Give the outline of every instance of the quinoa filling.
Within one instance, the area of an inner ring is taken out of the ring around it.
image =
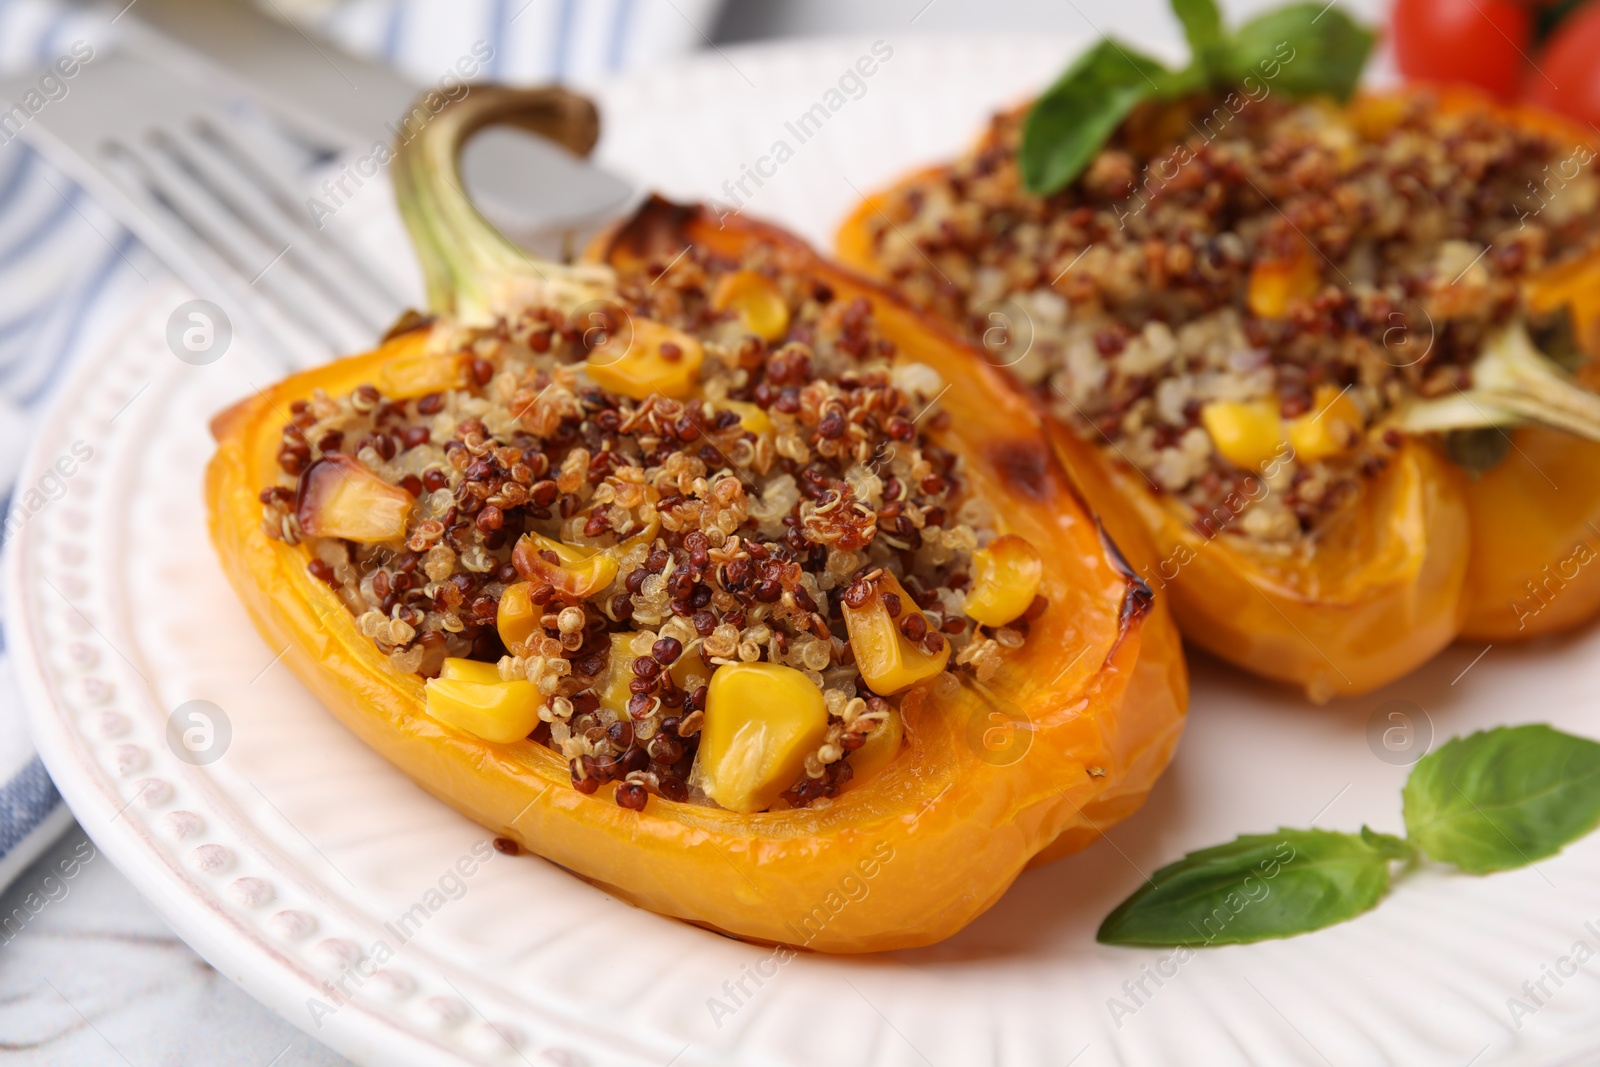
[[[1204,536],[1226,533],[1286,552],[1356,498],[1364,481],[1382,471],[1405,439],[1397,421],[1410,404],[1455,396],[1474,387],[1474,363],[1499,330],[1518,324],[1546,356],[1569,365],[1581,360],[1567,313],[1530,309],[1522,285],[1535,272],[1592,253],[1600,228],[1600,189],[1588,147],[1481,112],[1441,109],[1433,98],[1359,98],[1347,108],[1232,93],[1141,107],[1070,186],[1044,199],[1023,190],[1016,159],[1024,111],[998,115],[975,148],[951,165],[914,178],[885,197],[866,222],[875,263],[910,298],[958,324],[1039,394],[1059,418],[1116,462],[1137,469],[1154,492],[1179,502]],[[1482,468],[1503,455],[1509,439],[1495,429],[1450,433],[1445,451],[1470,467]]]
[[[996,536],[989,510],[964,475],[960,456],[934,442],[949,420],[936,408],[943,381],[926,365],[896,359],[895,344],[880,335],[868,300],[839,300],[827,287],[785,275],[761,249],[737,264],[694,248],[672,263],[651,263],[620,277],[617,301],[569,314],[538,306],[484,328],[431,326],[427,367],[457,375],[446,388],[404,390],[366,383],[346,396],[313,395],[286,412],[276,483],[261,490],[265,534],[308,549],[308,572],[328,585],[395,670],[436,680],[450,660],[493,664],[498,680],[531,682],[540,700],[531,739],[564,755],[581,792],[617,779],[616,802],[640,810],[650,796],[713,804],[695,770],[713,673],[730,665],[772,663],[797,670],[822,695],[827,726],[773,807],[825,804],[852,780],[852,755],[896,716],[904,688],[875,693],[854,654],[846,612],[881,603],[936,694],[955,692],[959,674],[989,680],[1046,606],[1036,595],[1025,614],[1001,626],[980,625],[965,613],[977,553]],[[677,399],[617,376],[640,371],[619,352],[653,344],[650,370]]]

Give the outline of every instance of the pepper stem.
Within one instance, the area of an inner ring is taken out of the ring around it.
[[[1489,339],[1472,369],[1472,388],[1439,399],[1415,402],[1404,409],[1396,423],[1400,429],[1416,433],[1496,426],[1500,427],[1537,422],[1600,442],[1600,395],[1587,390],[1535,347],[1522,324],[1517,321]]]
[[[502,314],[535,304],[569,309],[586,301],[608,297],[615,291],[611,270],[598,266],[567,266],[539,259],[509,240],[479,212],[464,189],[459,169],[460,150],[472,135],[490,125],[513,124],[549,138],[580,155],[587,155],[598,138],[598,115],[591,101],[556,87],[525,89],[475,85],[466,96],[446,104],[415,134],[397,139],[394,175],[396,199],[423,271],[432,312],[468,325],[488,325]],[[414,109],[429,110],[421,100]]]

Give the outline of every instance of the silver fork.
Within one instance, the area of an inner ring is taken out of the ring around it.
[[[97,56],[71,80],[69,96],[46,104],[21,130],[25,139],[97,199],[200,295],[245,318],[271,352],[292,367],[306,367],[370,345],[404,308],[401,294],[375,268],[315,224],[292,178],[282,172],[261,136],[215,102],[216,92],[130,50]],[[0,101],[21,98],[22,86],[0,86]]]

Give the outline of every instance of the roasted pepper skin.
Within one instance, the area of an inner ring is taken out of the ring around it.
[[[1369,692],[1412,671],[1458,637],[1502,642],[1578,626],[1600,612],[1600,564],[1600,530],[1600,444],[1535,425],[1510,431],[1515,445],[1505,463],[1471,479],[1426,440],[1411,439],[1348,512],[1318,538],[1313,549],[1285,558],[1254,552],[1239,538],[1203,535],[1176,506],[1154,494],[1147,481],[1052,420],[1052,440],[1068,473],[1147,582],[1167,594],[1184,639],[1254,674],[1300,687],[1316,702]],[[840,227],[835,250],[846,265],[883,280],[870,223],[888,209],[895,195],[938,170],[915,171],[892,189],[867,197]],[[1468,90],[1433,90],[1445,110],[1489,109],[1502,118],[1586,144],[1594,137],[1551,115],[1500,106]],[[1363,96],[1350,106],[1382,112],[1385,96]],[[1592,389],[1600,382],[1593,363],[1581,376]],[[1591,359],[1600,359],[1600,337],[1587,336]],[[1592,305],[1600,307],[1599,279]]]
[[[750,939],[846,954],[920,946],[948,937],[992,905],[1027,865],[1086,847],[1107,826],[1135,810],[1170,759],[1184,720],[1188,684],[1176,632],[1165,609],[1124,564],[1051,455],[1038,413],[958,342],[879,287],[822,260],[798,240],[768,227],[655,201],[593,252],[616,263],[694,241],[733,255],[759,240],[775,247],[787,268],[826,283],[844,298],[866,297],[903,355],[932,365],[952,385],[943,402],[952,417],[941,442],[963,454],[971,477],[996,504],[1000,526],[1046,548],[1041,590],[1051,607],[1033,623],[1028,642],[982,690],[968,685],[948,701],[913,692],[903,702],[906,746],[884,771],[837,796],[829,807],[745,814],[651,798],[643,813],[616,805],[610,783],[589,797],[572,788],[564,759],[532,741],[498,746],[452,731],[423,714],[423,680],[397,674],[327,588],[306,572],[306,549],[269,539],[260,530],[258,490],[272,481],[283,410],[319,387],[336,396],[375,379],[381,365],[425,342],[426,332],[405,334],[372,352],[292,377],[220,415],[212,426],[219,446],[206,475],[211,533],[225,571],[260,629],[302,680],[349,729],[431,792],[473,819],[639,906]],[[1020,726],[988,745],[990,714]]]
[[[1600,611],[1600,546],[1600,444],[1545,427],[1529,426],[1510,431],[1513,446],[1500,464],[1466,483],[1473,548],[1468,580],[1471,605],[1460,636],[1473,641],[1508,642],[1564,631],[1588,622]],[[1600,248],[1595,248],[1579,267],[1585,279],[1579,290],[1555,301],[1545,299],[1545,292],[1558,283],[1554,277],[1533,278],[1526,292],[1535,303],[1567,305],[1589,361],[1576,372],[1581,384],[1600,392]],[[1571,144],[1599,150],[1594,131],[1560,116],[1522,106],[1507,106],[1463,87],[1440,90],[1442,108],[1487,110],[1511,122],[1554,135]]]
[[[1566,630],[1590,621],[1600,609],[1600,445],[1545,427],[1527,426],[1512,432],[1513,447],[1502,462],[1466,486],[1473,549],[1468,580],[1472,603],[1460,636],[1475,641],[1508,642]]]
[[[1112,463],[1064,426],[1057,426],[1052,438],[1088,500],[1152,586],[1167,593],[1180,629],[1191,643],[1257,674],[1304,688],[1315,701],[1367,692],[1407,673],[1454,640],[1467,610],[1468,516],[1461,474],[1428,443],[1410,440],[1367,488],[1360,504],[1338,515],[1309,550],[1286,557],[1251,550],[1248,542],[1225,535],[1208,537],[1169,499],[1156,496],[1137,473]]]

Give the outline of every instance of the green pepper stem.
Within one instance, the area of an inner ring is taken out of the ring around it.
[[[1400,429],[1417,433],[1496,426],[1505,427],[1534,421],[1600,442],[1600,396],[1584,388],[1535,347],[1522,324],[1517,321],[1489,339],[1472,369],[1472,388],[1450,396],[1409,404],[1396,421]]]
[[[468,325],[486,325],[510,310],[536,304],[569,309],[588,300],[606,298],[614,292],[614,278],[607,267],[560,265],[536,258],[509,240],[479,212],[464,189],[459,169],[460,149],[473,134],[490,125],[513,124],[547,137],[580,155],[587,155],[598,138],[598,114],[589,100],[557,87],[526,89],[475,85],[466,96],[448,103],[414,134],[397,140],[394,175],[397,202],[422,267],[431,311]],[[416,107],[428,112],[421,100]]]

